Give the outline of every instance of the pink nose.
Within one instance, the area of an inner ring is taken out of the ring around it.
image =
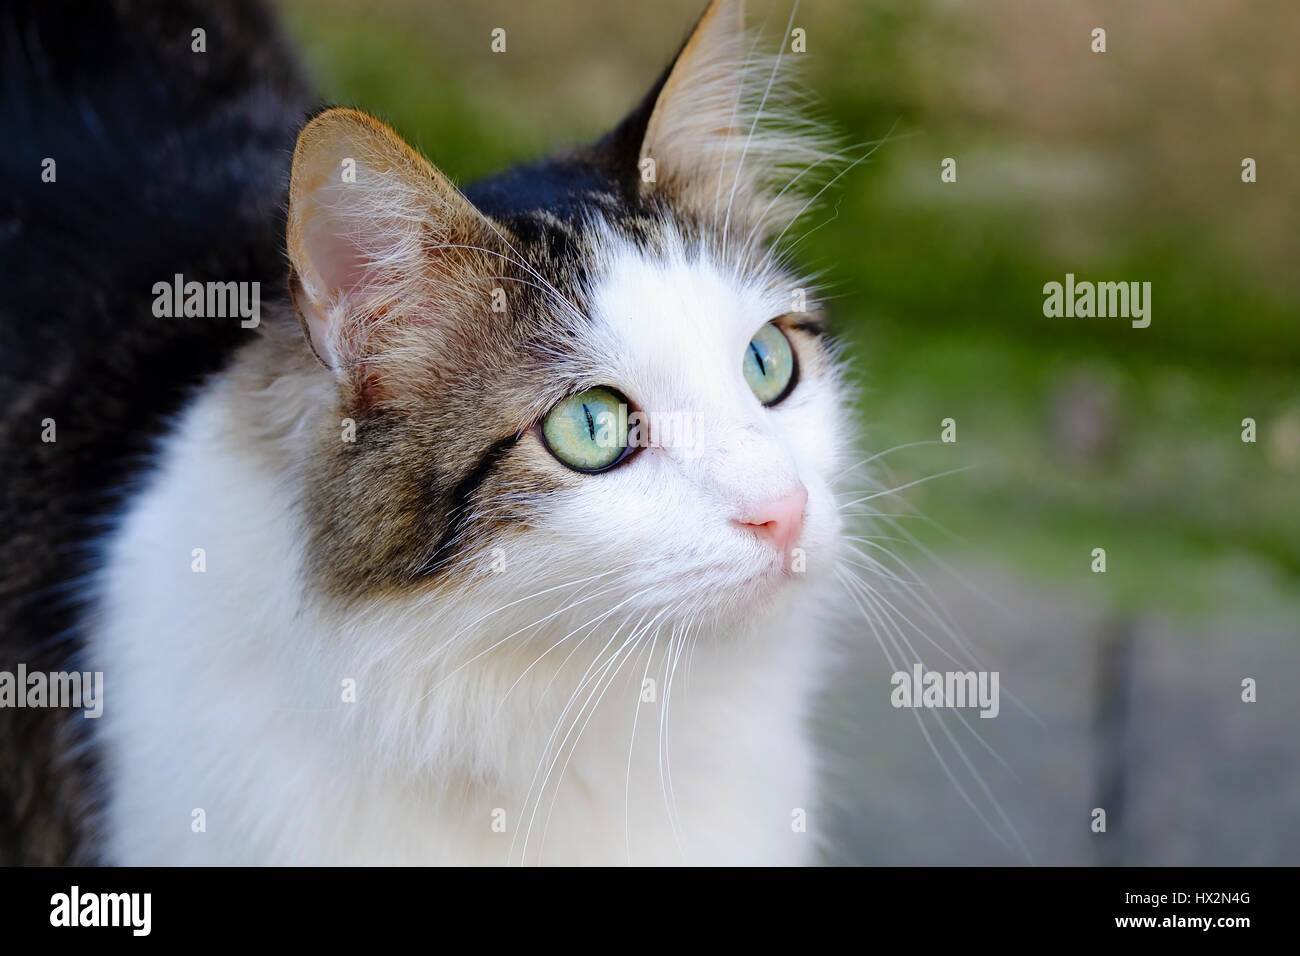
[[[788,562],[791,550],[797,543],[801,535],[808,494],[803,484],[799,483],[793,491],[779,498],[768,501],[735,522],[739,525],[756,533],[760,539],[771,542]]]

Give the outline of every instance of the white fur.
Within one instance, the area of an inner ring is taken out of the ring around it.
[[[813,858],[819,811],[806,723],[840,527],[829,479],[842,466],[843,412],[833,375],[807,375],[787,401],[771,409],[760,406],[741,376],[745,345],[762,324],[788,308],[789,292],[776,275],[741,278],[704,257],[692,263],[679,242],[649,260],[610,235],[603,242],[593,350],[604,357],[591,372],[649,410],[697,415],[702,449],[648,448],[609,473],[589,477],[547,503],[547,521],[482,559],[485,574],[461,594],[429,592],[345,609],[315,592],[305,571],[298,467],[308,447],[297,424],[330,407],[334,384],[325,370],[279,381],[263,404],[284,422],[281,469],[248,451],[246,435],[267,424],[238,421],[232,376],[221,378],[194,403],[166,445],[157,471],[112,538],[91,656],[105,675],[105,713],[98,723],[109,793],[104,822],[108,860],[124,864],[799,863]],[[761,500],[787,492],[798,479],[808,487],[807,574],[786,578],[773,573],[774,554],[730,520]],[[206,549],[206,573],[191,571],[192,548]],[[341,701],[343,680],[356,680],[357,703]],[[546,459],[530,435],[515,452]],[[640,701],[645,678],[655,679],[656,703]],[[192,832],[193,811],[203,809],[207,832]],[[505,833],[492,829],[497,809],[504,811]],[[806,812],[809,833],[791,825]]]

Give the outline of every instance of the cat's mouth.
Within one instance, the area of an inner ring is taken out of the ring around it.
[[[698,573],[682,577],[682,583],[693,586],[708,595],[715,615],[734,622],[760,617],[769,612],[778,601],[800,587],[804,577],[802,555],[796,554],[792,560],[778,552],[770,552],[760,561],[750,563],[743,568],[732,565],[716,568],[712,574],[704,575]]]

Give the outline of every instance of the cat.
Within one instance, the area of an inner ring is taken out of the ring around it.
[[[838,158],[816,127],[783,107],[792,58],[759,53],[738,0],[713,0],[660,80],[626,118],[595,143],[458,188],[385,123],[359,110],[331,106],[304,118],[311,97],[271,19],[258,5],[125,7],[131,23],[99,10],[96,49],[116,50],[76,115],[50,107],[21,162],[29,181],[44,155],[62,154],[56,183],[26,185],[7,214],[6,254],[33,267],[3,305],[5,425],[0,667],[74,667],[104,673],[103,716],[0,709],[0,850],[9,861],[133,864],[804,864],[817,860],[821,794],[808,717],[825,668],[842,523],[834,491],[853,441],[853,414],[840,357],[811,282],[781,254],[780,240],[809,204],[806,180]],[[201,294],[188,316],[150,308],[174,286],[257,283],[258,315],[215,314]],[[207,61],[156,50],[188,41],[194,23],[208,23]],[[128,121],[128,90],[138,81],[157,108]],[[5,124],[31,113],[6,103]]]

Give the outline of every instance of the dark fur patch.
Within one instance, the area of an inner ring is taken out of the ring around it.
[[[283,198],[292,139],[307,100],[274,22],[259,4],[250,2],[94,3],[19,0],[0,9],[0,179],[0,262],[5,263],[0,310],[0,457],[5,461],[0,521],[0,669],[65,670],[76,666],[82,577],[95,568],[90,542],[100,537],[168,422],[203,378],[222,367],[251,333],[234,320],[157,319],[152,316],[152,285],[179,273],[196,280],[259,281],[270,300],[283,288]],[[94,860],[87,827],[93,760],[77,743],[88,724],[77,711],[0,709],[0,864],[44,864]],[[208,55],[190,53],[190,30],[199,22],[208,29]],[[57,182],[40,181],[43,157],[57,160]],[[41,442],[42,419],[56,421],[57,443]],[[111,701],[112,673],[107,673],[105,695]]]

